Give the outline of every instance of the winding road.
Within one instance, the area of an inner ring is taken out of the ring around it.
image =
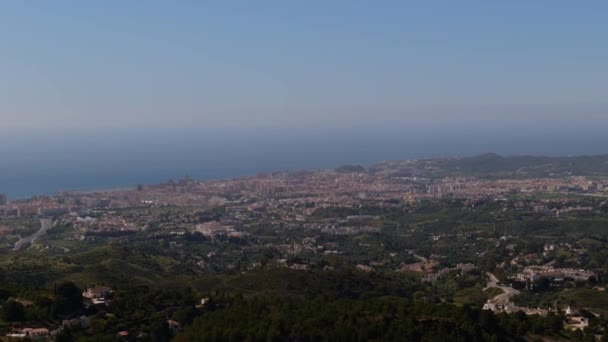
[[[488,280],[487,286],[484,290],[495,287],[500,289],[504,292],[492,298],[495,302],[506,303],[510,302],[510,298],[520,293],[521,292],[509,286],[498,286],[499,281],[495,275],[491,273],[487,273],[489,279]]]

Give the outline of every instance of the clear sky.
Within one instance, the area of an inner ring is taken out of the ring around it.
[[[152,183],[189,174],[198,178],[221,178],[263,171],[337,166],[348,163],[371,163],[383,160],[486,153],[554,155],[608,153],[608,43],[608,1],[513,0],[509,1],[360,1],[354,0],[258,1],[133,1],[115,0],[93,1],[0,1],[0,191],[14,198],[69,189]]]
[[[567,123],[579,117],[596,124],[607,123],[608,55],[608,1],[354,1],[323,0],[319,1],[55,1],[1,1],[0,11],[0,131],[9,132],[54,128],[196,127],[308,126],[394,122],[418,122],[425,124],[463,120],[483,122],[518,120],[556,120]]]

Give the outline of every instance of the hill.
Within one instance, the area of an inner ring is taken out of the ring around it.
[[[435,175],[452,176],[473,176],[483,178],[530,178],[576,176],[587,176],[604,177],[608,176],[608,155],[574,156],[555,157],[547,156],[501,156],[497,154],[489,153],[471,157],[427,160],[422,165],[430,164],[436,167]]]

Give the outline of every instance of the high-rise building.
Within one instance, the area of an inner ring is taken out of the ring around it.
[[[6,205],[7,203],[7,196],[4,194],[0,193],[0,205]]]

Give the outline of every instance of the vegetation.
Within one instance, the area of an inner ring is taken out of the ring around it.
[[[438,162],[440,170],[436,175],[467,176],[474,176],[482,178],[526,178],[557,177],[574,175],[581,176],[602,176],[608,174],[608,155],[579,156],[569,157],[514,156],[502,156],[492,153],[471,157],[447,159]]]
[[[272,341],[276,340],[323,341],[417,340],[426,341],[500,341],[517,340],[529,333],[540,334],[546,336],[558,335],[562,327],[561,318],[552,314],[545,318],[522,315],[503,315],[495,316],[492,312],[484,311],[467,306],[460,307],[446,304],[433,304],[409,301],[403,298],[385,297],[366,300],[351,300],[347,299],[329,300],[321,298],[306,301],[293,299],[281,300],[265,297],[249,298],[228,298],[217,304],[217,309],[208,312],[195,320],[193,325],[189,326],[184,333],[177,336],[176,341]]]
[[[76,237],[71,216],[60,218],[56,226],[28,248],[14,253],[7,248],[0,253],[0,335],[22,326],[44,326],[55,330],[62,322],[87,317],[89,324],[63,330],[56,338],[61,341],[114,341],[121,330],[148,341],[199,341],[418,340],[507,341],[542,338],[585,340],[604,333],[608,328],[608,294],[602,291],[608,284],[608,241],[605,199],[569,196],[559,198],[538,196],[514,196],[503,200],[442,198],[412,202],[361,198],[354,206],[314,206],[304,201],[287,209],[285,216],[307,211],[306,220],[283,218],[265,208],[250,208],[241,219],[228,221],[239,235],[204,236],[196,225],[223,221],[235,208],[228,203],[210,208],[178,207],[131,208],[90,213],[97,218],[118,217],[143,229],[127,232],[98,232]],[[496,314],[481,309],[487,301],[505,293],[498,287],[488,287],[488,273],[493,273],[506,288],[513,280],[512,276],[528,265],[547,265],[593,270],[598,276],[583,282],[566,279],[558,284],[543,280],[519,284],[520,294],[511,298],[517,306],[533,308],[560,308],[545,316],[528,316],[522,314]],[[580,307],[590,322],[584,331],[572,332],[565,329],[564,307]],[[9,247],[19,229],[34,231],[36,218],[3,218],[2,225],[10,228],[2,240]],[[104,303],[94,304],[82,298],[83,289],[103,285],[114,290]],[[539,203],[558,209],[588,205],[592,210],[565,212],[558,216],[532,210]],[[502,157],[487,156],[487,171]],[[361,172],[352,166],[343,172]],[[454,172],[474,172],[455,167]]]

